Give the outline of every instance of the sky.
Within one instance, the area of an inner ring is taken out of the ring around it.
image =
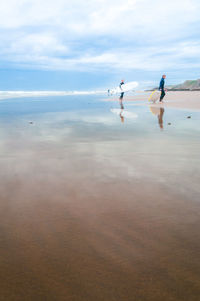
[[[167,74],[168,84],[179,83],[184,80],[200,78],[200,37],[199,33],[200,27],[200,0],[194,0],[116,0],[43,0],[1,0],[0,5],[0,90],[16,90],[20,89],[27,90],[41,89],[60,90],[109,88],[116,85],[122,78],[128,81],[137,80],[141,87],[155,86],[163,73]]]

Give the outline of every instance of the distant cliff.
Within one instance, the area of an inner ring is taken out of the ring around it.
[[[169,85],[168,89],[173,91],[174,90],[178,91],[177,90],[181,91],[186,90],[200,90],[200,79],[196,79],[198,80],[186,80],[184,83],[176,85],[170,86]]]
[[[176,85],[166,86],[167,90],[170,91],[200,91],[200,79],[196,79],[198,80],[186,80],[184,83]],[[155,87],[155,88],[148,90],[145,91],[152,91],[156,89],[158,89],[158,87]]]

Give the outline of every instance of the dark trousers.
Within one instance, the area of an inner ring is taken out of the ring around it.
[[[160,101],[162,101],[165,96],[165,92],[164,89],[161,90]]]
[[[121,92],[120,98],[121,100],[124,96],[124,92]]]

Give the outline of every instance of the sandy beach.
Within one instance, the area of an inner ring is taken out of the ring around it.
[[[125,110],[134,112],[137,118],[124,120],[122,125],[120,117],[112,113],[110,109],[114,106],[118,107],[118,102],[106,102],[101,99],[94,100],[93,96],[77,99],[48,99],[11,100],[0,103],[1,124],[0,139],[1,152],[0,187],[0,225],[1,231],[0,292],[0,300],[17,300],[122,301],[170,301],[198,301],[200,293],[200,239],[199,235],[200,221],[199,182],[200,178],[199,139],[199,93],[169,92],[166,98],[162,132],[156,117],[150,112],[148,103],[133,105],[137,97],[125,101]],[[186,116],[195,110],[190,121]],[[172,127],[167,126],[168,119],[172,122]],[[80,103],[77,109],[75,100]],[[173,110],[178,107],[185,110]]]
[[[175,92],[170,91],[166,93],[166,97],[164,99],[164,106],[167,107],[172,108],[185,109],[200,110],[200,91],[181,91]]]
[[[136,105],[140,104],[154,106],[161,106],[170,108],[196,110],[200,111],[200,91],[171,91],[167,92],[163,102],[163,104],[159,104],[158,100],[154,105],[151,101],[147,101],[152,92],[145,92],[139,91],[141,92],[138,92],[134,95],[125,95],[124,100],[125,101],[136,102],[140,102]],[[118,98],[114,96],[113,97],[104,99],[107,101],[110,100],[116,100],[117,102]]]

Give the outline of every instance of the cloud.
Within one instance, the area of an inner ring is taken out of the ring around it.
[[[198,26],[200,19],[199,13],[200,5],[199,0],[169,0],[165,2],[156,0],[123,0],[91,0],[87,1],[79,0],[70,1],[60,0],[55,1],[51,0],[42,2],[38,0],[9,0],[0,2],[0,45],[1,63],[5,62],[14,67],[59,70],[93,70],[102,69],[117,70],[121,69],[156,70],[180,68],[200,67],[196,63],[200,57],[200,44]]]
[[[19,66],[23,62],[25,67],[31,68],[35,68],[47,70],[71,70],[82,71],[86,70],[93,71],[102,70],[106,71],[127,70],[142,70],[147,71],[172,70],[188,68],[188,61],[191,68],[200,68],[200,61],[198,60],[200,51],[200,43],[180,43],[173,46],[165,47],[157,47],[137,48],[136,50],[132,51],[128,49],[113,49],[101,53],[97,55],[83,54],[74,58],[72,57],[67,58],[44,55],[41,54],[37,51],[43,49],[41,46],[34,51],[34,47],[29,53],[20,54],[16,55],[12,56],[12,53],[9,57],[10,61]]]

